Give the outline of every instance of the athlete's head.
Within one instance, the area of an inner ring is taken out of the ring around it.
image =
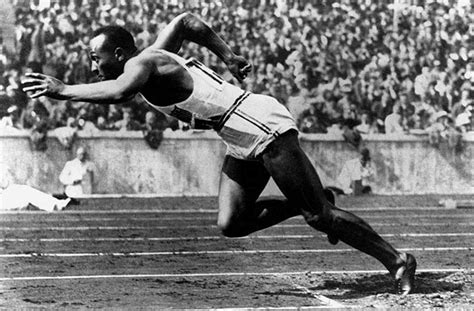
[[[127,60],[134,55],[137,50],[133,37],[127,30],[119,26],[107,26],[96,29],[93,34],[90,44],[91,48],[90,52],[90,56],[92,63],[91,70],[98,75],[100,79],[107,80],[116,78],[123,73],[124,65]]]

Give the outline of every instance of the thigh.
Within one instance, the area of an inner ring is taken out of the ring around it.
[[[265,167],[284,195],[286,196],[290,203],[300,209],[303,215],[309,217],[316,214],[320,214],[324,211],[329,211],[330,205],[326,198],[322,184],[314,166],[301,148],[298,139],[296,131],[290,131],[279,136],[265,151],[262,156]]]
[[[255,202],[267,184],[269,179],[269,174],[261,162],[255,161],[240,160],[228,155],[227,155],[224,161],[221,176],[219,191],[219,220],[221,223],[231,221],[244,216],[249,212],[249,208],[253,207]]]

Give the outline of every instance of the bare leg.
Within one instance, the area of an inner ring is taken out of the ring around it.
[[[269,174],[260,162],[240,160],[227,156],[224,162],[221,179],[219,193],[219,207],[218,224],[224,235],[231,237],[236,237],[245,236],[256,231],[269,227],[294,216],[300,215],[300,210],[289,205],[287,200],[269,199],[265,199],[255,202],[263,190],[269,179]]]
[[[292,217],[301,215],[300,209],[293,205],[289,204],[287,199],[263,199],[256,201],[267,184],[269,179],[269,175],[262,163],[255,161],[248,161],[240,160],[227,156],[224,162],[221,179],[219,193],[219,211],[218,224],[224,235],[231,237],[241,237],[272,226]],[[329,190],[325,190],[325,194],[329,201],[333,203],[335,199],[333,193]],[[330,237],[329,239],[332,244],[337,244],[337,237]]]
[[[318,230],[335,236],[344,242],[357,249],[378,259],[389,271],[395,277],[402,274],[400,278],[404,279],[406,287],[405,294],[412,290],[412,276],[402,272],[410,269],[407,259],[374,231],[364,220],[349,212],[337,208],[326,199],[322,185],[315,169],[299,145],[296,131],[291,131],[282,135],[267,148],[263,155],[263,161],[266,168],[290,203],[294,206],[299,207],[308,224]],[[416,268],[414,258],[410,255],[413,262]]]

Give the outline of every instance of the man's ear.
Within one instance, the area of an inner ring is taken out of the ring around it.
[[[122,47],[117,47],[114,52],[114,54],[117,60],[120,61],[124,61],[125,59],[125,52]]]

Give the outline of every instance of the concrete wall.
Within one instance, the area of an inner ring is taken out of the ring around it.
[[[15,15],[14,8],[10,0],[0,0],[0,36],[2,39],[4,45],[9,52],[13,53],[15,50],[15,26],[14,28]]]
[[[95,135],[80,135],[71,151],[66,150],[51,133],[48,139],[48,149],[44,152],[32,151],[28,134],[20,133],[0,133],[0,170],[10,172],[18,183],[28,184],[48,192],[62,192],[62,187],[58,180],[58,176],[65,162],[74,157],[74,150],[79,145],[86,145],[90,151],[91,158],[96,165],[98,174],[94,193],[104,193],[173,195],[217,195],[220,170],[226,147],[213,132],[190,133],[174,132],[167,133],[160,147],[156,150],[151,149],[143,139],[141,133],[100,132]],[[446,145],[442,145],[437,149],[429,145],[426,139],[412,136],[396,137],[378,135],[365,138],[365,143],[372,153],[372,158],[376,168],[373,186],[374,192],[381,194],[474,193],[474,160],[472,156],[474,145],[473,137],[466,137],[464,151],[459,153],[449,149]],[[333,185],[345,161],[357,156],[356,150],[341,139],[330,138],[325,135],[301,135],[301,144],[315,165],[325,185]],[[278,189],[271,183],[264,192],[268,194],[279,194]]]

